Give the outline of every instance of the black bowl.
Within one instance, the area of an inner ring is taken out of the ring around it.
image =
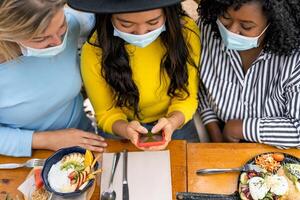
[[[72,192],[68,193],[64,193],[58,192],[52,189],[48,181],[48,174],[52,166],[53,165],[60,161],[65,155],[72,153],[80,153],[85,154],[85,149],[76,146],[76,147],[65,148],[61,149],[56,152],[50,157],[45,161],[42,172],[42,177],[46,190],[55,194],[56,195],[66,198],[70,198],[78,196],[82,194],[89,188],[93,185],[94,181],[94,179],[90,180],[86,186],[81,190],[79,190]],[[98,162],[97,161],[94,167],[94,170],[97,170],[98,166]]]

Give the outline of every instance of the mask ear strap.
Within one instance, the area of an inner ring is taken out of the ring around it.
[[[265,33],[268,28],[270,24],[270,22],[261,33],[258,37],[260,37]]]
[[[270,24],[268,24],[259,36],[257,36],[258,39],[263,35],[266,31],[268,28]],[[259,39],[258,41],[259,46],[261,43],[260,41],[259,43]]]

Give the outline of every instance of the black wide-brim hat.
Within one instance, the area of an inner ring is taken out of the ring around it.
[[[68,5],[73,8],[77,10],[86,11],[84,12],[103,13],[118,13],[135,12],[148,10],[165,7],[173,5],[181,2],[181,0],[67,0]]]

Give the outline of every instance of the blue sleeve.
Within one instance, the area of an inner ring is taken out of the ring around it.
[[[1,134],[0,141],[0,154],[18,157],[31,156],[32,150],[32,140],[33,132],[35,131],[15,128],[5,127],[0,125],[0,136]]]

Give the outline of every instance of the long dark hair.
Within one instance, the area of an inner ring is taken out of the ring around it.
[[[124,46],[126,42],[118,37],[113,36],[113,27],[111,21],[111,14],[96,14],[96,24],[95,28],[97,32],[97,41],[92,43],[89,39],[89,43],[95,46],[100,47],[102,51],[101,56],[101,66],[102,64],[101,74],[109,85],[114,93],[115,97],[115,106],[120,107],[126,107],[133,110],[136,117],[141,118],[138,105],[139,101],[139,92],[137,87],[132,78],[132,70],[129,64],[129,57]],[[171,97],[178,97],[184,99],[189,96],[189,92],[187,88],[188,84],[188,75],[187,62],[196,67],[197,67],[190,56],[189,47],[181,30],[186,27],[181,22],[181,18],[184,14],[180,4],[177,5],[163,8],[166,19],[166,28],[167,30],[160,35],[162,42],[166,49],[166,53],[161,62],[161,72],[165,71],[170,79],[170,83],[167,94]]]

